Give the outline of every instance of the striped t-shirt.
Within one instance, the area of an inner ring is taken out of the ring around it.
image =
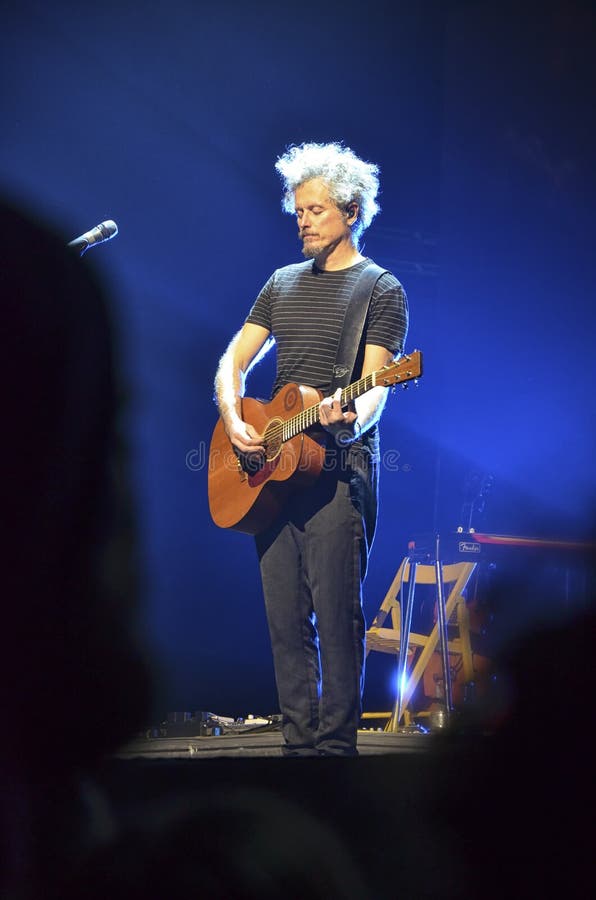
[[[310,260],[276,270],[260,292],[246,320],[269,330],[275,339],[277,356],[277,368],[272,397],[287,383],[296,382],[320,389],[325,394],[329,387],[346,309],[358,277],[370,260],[366,259],[346,269],[335,271],[322,271]],[[365,324],[361,346],[354,371],[354,378],[360,377],[364,344],[382,345],[394,355],[403,351],[408,325],[408,311],[406,295],[399,281],[389,272],[379,278],[374,288]]]

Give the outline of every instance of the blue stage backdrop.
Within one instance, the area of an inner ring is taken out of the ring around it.
[[[594,368],[593,335],[593,63],[594,13],[588,3],[486,4],[436,2],[300,3],[113,2],[92,5],[23,1],[4,5],[0,32],[1,110],[0,166],[2,190],[52,222],[69,239],[112,217],[120,228],[116,239],[89,252],[111,295],[120,337],[122,375],[128,396],[125,416],[142,549],[144,622],[158,668],[155,716],[183,709],[239,715],[276,712],[275,691],[257,565],[251,538],[215,528],[207,511],[205,454],[216,417],[212,396],[216,362],[273,268],[300,260],[294,221],[282,213],[275,160],[291,142],[340,140],[382,167],[382,212],[367,234],[365,252],[400,276],[411,302],[410,347],[424,350],[426,370],[421,386],[390,398],[384,421],[381,513],[366,589],[366,615],[373,616],[413,535],[451,531],[466,523],[464,504],[472,486],[493,481],[476,528],[501,533],[584,538],[590,532],[593,491]],[[387,705],[388,667],[370,660],[367,706]],[[269,358],[252,374],[249,393],[266,397],[274,367]]]

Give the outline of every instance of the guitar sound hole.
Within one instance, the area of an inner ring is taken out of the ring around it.
[[[274,461],[280,453],[282,446],[282,431],[283,423],[281,419],[277,418],[271,420],[268,424],[264,436],[264,444],[267,461]]]

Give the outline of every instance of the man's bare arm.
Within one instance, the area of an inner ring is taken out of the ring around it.
[[[269,349],[270,332],[264,327],[247,322],[234,337],[220,360],[215,379],[215,394],[218,407],[227,435],[234,446],[243,453],[261,452],[262,439],[250,424],[243,422],[241,415],[241,399],[244,394],[246,377],[251,367],[263,353]]]

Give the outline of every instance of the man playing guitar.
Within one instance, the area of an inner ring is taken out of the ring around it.
[[[330,393],[338,345],[356,281],[371,262],[359,252],[359,238],[377,213],[378,167],[362,160],[342,144],[306,144],[292,147],[275,163],[284,185],[284,210],[295,215],[305,261],[276,270],[262,289],[240,331],[234,336],[220,362],[216,377],[216,397],[224,432],[246,470],[257,472],[269,457],[265,434],[243,418],[245,379],[256,360],[275,343],[278,362],[272,397],[292,383],[317,388],[318,429],[326,437],[325,464],[315,483],[292,490],[278,513],[256,537],[284,734],[283,754],[287,756],[355,756],[363,684],[365,627],[361,588],[376,524],[379,463],[378,424],[385,404],[387,388],[378,383],[348,403],[342,401],[341,387]],[[392,274],[383,270],[373,288],[353,372],[358,379],[380,370],[403,352],[408,323],[407,301],[401,285]]]

